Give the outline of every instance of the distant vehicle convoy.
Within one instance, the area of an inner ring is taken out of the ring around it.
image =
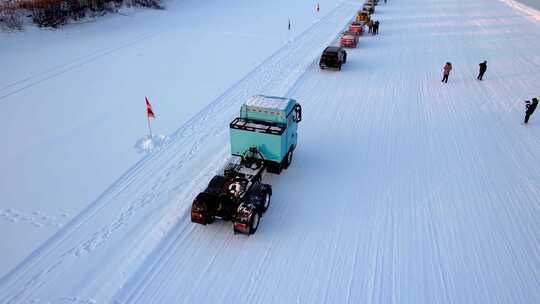
[[[266,172],[278,174],[291,165],[294,152],[298,143],[297,128],[302,119],[302,108],[296,100],[288,98],[262,95],[251,96],[241,107],[239,116],[229,123],[231,157],[221,173],[212,178],[205,189],[196,196],[192,204],[191,213],[191,221],[203,225],[211,224],[217,219],[232,221],[233,232],[249,235],[254,234],[257,230],[262,216],[269,207],[272,194],[272,187],[268,184],[263,184],[262,180]],[[320,69],[335,68],[341,70],[342,65],[347,62],[347,53],[343,47],[357,47],[359,37],[363,32],[363,28],[378,1],[370,0],[364,6],[364,10],[358,12],[354,20],[340,38],[340,46],[329,46],[323,51],[319,61]]]
[[[347,54],[343,47],[351,48],[355,48],[358,46],[359,38],[364,32],[364,28],[371,19],[371,15],[374,11],[374,9],[378,2],[378,0],[368,0],[363,6],[362,10],[358,10],[353,20],[348,26],[346,31],[342,33],[339,42],[339,46],[328,46],[322,53],[319,62],[320,69],[335,68],[340,71],[343,64],[345,64],[347,60]]]
[[[302,110],[300,104],[293,99],[273,96],[258,95],[250,98],[241,106],[240,115],[229,124],[231,152],[232,157],[223,170],[223,174],[217,175],[210,181],[206,189],[197,195],[192,205],[191,214],[191,221],[204,225],[213,223],[216,218],[233,222],[233,232],[250,235],[256,232],[260,219],[269,206],[272,193],[272,186],[261,182],[266,171],[277,174],[290,166],[298,140],[297,130],[298,124],[302,119]]]

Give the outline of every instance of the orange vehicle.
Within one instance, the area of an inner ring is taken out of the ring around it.
[[[364,23],[362,22],[354,22],[350,24],[348,28],[348,32],[350,32],[354,33],[358,35],[362,35],[364,30]]]
[[[357,13],[356,20],[358,22],[368,22],[370,20],[370,16],[369,12],[365,11],[362,10]]]

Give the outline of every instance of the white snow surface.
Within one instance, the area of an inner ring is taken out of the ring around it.
[[[540,10],[540,0],[516,0],[516,1],[524,4],[530,8],[533,8],[537,10]],[[502,1],[504,0],[500,0]]]
[[[142,138],[137,141],[135,145],[135,148],[138,153],[149,153],[153,152],[157,149],[158,149],[166,143],[169,139],[167,136],[163,135],[157,135],[153,134],[151,138],[149,135]]]
[[[533,19],[538,22],[540,22],[540,0],[500,0],[510,6],[515,10]]]
[[[60,216],[47,216],[48,222],[62,226],[0,280],[0,303],[513,303],[540,303],[540,114],[533,115],[528,126],[520,125],[524,112],[523,101],[539,94],[540,70],[540,26],[534,17],[499,0],[391,1],[378,5],[374,18],[381,21],[380,36],[361,37],[358,49],[348,49],[348,59],[341,72],[318,70],[317,59],[322,49],[334,40],[362,3],[358,1],[342,2],[253,69],[175,131],[160,149],[143,157],[95,200],[66,221]],[[257,94],[294,97],[304,108],[299,133],[299,144],[292,166],[279,176],[267,175],[265,181],[273,185],[272,203],[254,236],[233,235],[230,223],[218,222],[208,226],[195,225],[188,220],[191,201],[228,158],[228,123],[248,97]],[[440,83],[442,65],[448,60],[454,64],[448,85]],[[4,104],[32,109],[44,103],[19,99]],[[482,83],[475,79],[479,61],[488,60],[488,70]],[[17,212],[1,203],[0,217],[13,218]],[[54,207],[43,207],[51,214],[63,214]],[[90,121],[82,129],[92,128],[97,122]],[[44,198],[43,202],[55,206],[55,200]],[[36,119],[28,119],[28,125],[36,127]],[[139,133],[144,133],[144,121],[140,122]],[[59,146],[72,142],[58,139]],[[131,144],[123,148],[133,153]],[[15,150],[13,158],[24,150]]]
[[[69,25],[58,30],[27,27],[24,32],[0,33],[0,102],[3,114],[0,125],[4,135],[0,143],[0,209],[26,214],[39,212],[54,218],[69,213],[69,219],[78,214],[143,157],[133,146],[148,133],[144,98],[148,95],[157,118],[151,122],[154,134],[172,134],[207,105],[284,45],[336,7],[336,0],[321,0],[321,13],[315,14],[315,4],[310,0],[282,0],[264,1],[242,0],[180,0],[167,2],[167,10],[125,9],[118,15],[110,15],[81,24]],[[13,223],[0,217],[1,242],[0,277],[12,269],[58,231],[57,227],[45,225],[38,229],[27,219]],[[287,31],[288,17],[293,22],[291,31]]]

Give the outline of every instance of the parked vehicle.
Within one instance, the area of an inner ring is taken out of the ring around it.
[[[230,123],[231,158],[226,165],[222,174],[214,176],[204,191],[198,194],[192,203],[191,214],[191,221],[203,225],[211,224],[217,219],[232,221],[234,232],[250,235],[256,232],[261,218],[269,206],[272,193],[272,185],[261,183],[266,171],[277,174],[290,166],[297,143],[297,127],[302,118],[301,106],[293,99],[269,96],[258,95],[252,97],[242,105],[239,116]]]
[[[349,32],[345,32],[341,37],[340,41],[340,45],[343,47],[345,47],[356,48],[359,40],[357,35],[353,34]]]
[[[370,13],[371,14],[373,14],[375,11],[375,6],[373,4],[369,3],[365,3],[363,6],[363,10],[364,10]]]
[[[348,31],[349,32],[355,33],[358,35],[362,35],[364,31],[364,22],[351,22],[353,23],[349,24]]]
[[[297,145],[297,133],[298,123],[302,120],[301,111],[301,106],[293,99],[278,97],[261,95],[257,95],[248,99],[242,106],[240,112],[240,116],[234,119],[230,124],[230,136],[231,154],[237,156],[243,156],[246,151],[255,146],[259,151],[269,172],[278,174],[289,166],[292,160],[293,153]]]
[[[334,67],[341,71],[342,64],[346,63],[347,55],[346,51],[342,47],[330,46],[323,51],[320,60],[319,65],[321,69],[325,69],[328,67]]]
[[[356,22],[368,22],[370,19],[370,13],[368,11],[360,10],[362,11],[358,11],[356,17]]]

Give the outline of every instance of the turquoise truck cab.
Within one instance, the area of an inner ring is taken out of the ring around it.
[[[257,95],[249,98],[241,107],[240,112],[240,116],[234,119],[230,124],[230,135],[231,155],[243,156],[251,149],[256,148],[261,154],[255,157],[263,158],[269,172],[279,174],[282,169],[286,169],[291,164],[293,153],[297,145],[298,137],[297,132],[298,124],[302,119],[302,112],[300,104],[293,99],[287,98],[261,95]]]

